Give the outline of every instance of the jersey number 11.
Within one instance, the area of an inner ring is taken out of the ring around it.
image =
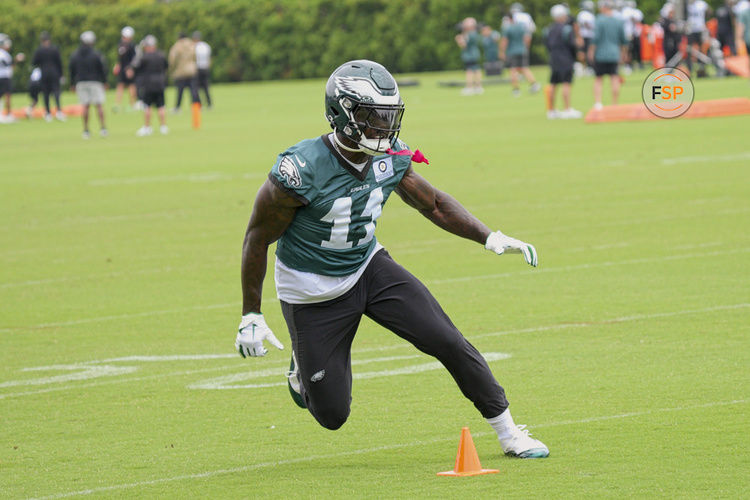
[[[352,242],[348,241],[351,222],[352,202],[352,197],[343,197],[335,200],[330,211],[320,221],[333,223],[330,238],[321,242],[321,246],[325,248],[338,249],[347,249],[353,246]],[[368,218],[371,220],[364,225],[366,235],[358,241],[356,247],[365,244],[372,240],[375,228],[375,222],[380,216],[382,212],[383,192],[380,186],[371,192],[360,218]]]

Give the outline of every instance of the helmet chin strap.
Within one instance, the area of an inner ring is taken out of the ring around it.
[[[352,152],[358,153],[359,152],[367,152],[361,148],[356,148],[356,149],[346,146],[339,140],[337,131],[334,131],[334,135],[333,133],[335,144],[342,149]]]
[[[344,145],[341,140],[338,139],[338,134],[334,130],[334,140],[337,146],[343,149],[348,151],[357,153],[361,152],[371,156],[374,156],[385,153],[385,151],[380,151],[363,146],[361,143],[356,143],[359,147],[355,149]]]

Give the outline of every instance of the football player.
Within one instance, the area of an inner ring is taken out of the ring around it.
[[[443,230],[479,243],[496,254],[521,253],[529,265],[537,266],[537,253],[533,246],[490,229],[448,194],[435,188],[412,168],[411,162],[426,161],[418,150],[412,153],[398,138],[404,108],[395,79],[382,65],[364,59],[344,63],[331,74],[325,88],[325,114],[334,132],[297,143],[280,154],[256,197],[244,241],[242,259],[243,314],[234,346],[243,357],[266,355],[265,340],[280,350],[284,348],[264,320],[260,304],[269,246],[276,241],[275,278],[277,293],[292,341],[292,360],[287,380],[294,402],[308,410],[325,429],[338,430],[349,417],[352,385],[351,346],[363,314],[442,362],[460,388],[496,431],[505,454],[525,458],[547,457],[549,448],[513,422],[503,388],[498,384],[481,354],[466,340],[424,285],[394,260],[373,235],[385,202],[393,192]]]

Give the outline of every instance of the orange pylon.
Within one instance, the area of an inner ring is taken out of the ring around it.
[[[192,125],[195,130],[200,129],[201,123],[201,104],[198,102],[194,102],[192,105]]]
[[[468,427],[463,427],[461,434],[454,470],[436,473],[440,476],[470,476],[486,474],[498,473],[500,470],[490,469],[483,469],[480,462],[473,440]]]

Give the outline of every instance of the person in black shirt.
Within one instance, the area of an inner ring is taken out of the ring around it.
[[[661,17],[659,21],[664,33],[663,43],[663,47],[665,58],[665,66],[677,53],[682,39],[682,35],[675,20],[675,10],[673,4],[667,3],[661,10]]]
[[[717,26],[717,38],[723,51],[724,47],[729,47],[731,55],[736,55],[735,36],[735,32],[734,28],[735,22],[735,17],[733,11],[733,0],[726,0],[725,3],[716,10]]]
[[[577,48],[575,28],[570,22],[570,17],[567,8],[561,4],[552,6],[551,13],[554,23],[544,30],[544,42],[548,51],[551,70],[550,84],[551,84],[549,108],[547,115],[549,120],[559,118],[566,119],[581,118],[581,112],[571,107],[570,100],[572,78]],[[555,99],[558,85],[562,85],[563,111],[555,111]]]
[[[61,110],[60,99],[60,81],[63,75],[61,55],[59,49],[51,43],[50,34],[45,31],[41,33],[40,39],[41,43],[34,54],[32,61],[33,66],[40,68],[41,72],[40,87],[43,97],[45,109],[45,119],[50,122],[52,118],[50,106],[50,95],[54,96],[56,108],[56,118],[61,121],[65,121],[65,116]]]
[[[126,70],[131,64],[136,55],[136,51],[133,39],[135,33],[133,27],[127,26],[121,30],[121,40],[118,47],[118,61],[112,71],[118,76],[118,81],[116,89],[115,104],[113,111],[115,112],[119,111],[120,106],[124,89],[127,87],[129,95],[129,101],[131,107],[136,103],[136,86],[133,78],[128,76],[128,72]]]
[[[160,131],[163,135],[168,133],[166,121],[164,91],[166,87],[168,63],[166,57],[157,47],[157,39],[152,35],[147,35],[143,41],[143,53],[127,70],[130,78],[137,77],[142,91],[142,99],[145,106],[144,117],[144,125],[135,133],[140,137],[151,135],[153,131],[151,125],[151,107],[156,106],[160,124]]]
[[[70,71],[71,88],[77,93],[79,100],[83,107],[82,115],[84,128],[83,139],[89,139],[90,135],[88,127],[89,117],[89,108],[92,104],[96,106],[100,124],[100,135],[105,138],[108,134],[106,127],[103,107],[105,100],[106,62],[103,56],[93,46],[96,40],[95,34],[91,31],[85,31],[80,37],[82,43],[71,57],[69,65]]]

